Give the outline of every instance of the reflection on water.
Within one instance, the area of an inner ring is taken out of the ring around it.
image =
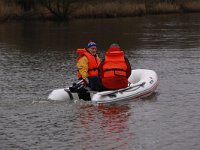
[[[199,130],[200,119],[199,106],[200,69],[199,65],[200,59],[200,36],[200,18],[199,14],[186,14],[182,15],[167,15],[149,16],[129,18],[75,20],[68,23],[38,22],[8,22],[0,25],[0,141],[1,149],[95,149],[125,149],[136,150],[140,149],[144,150],[189,149],[198,150],[200,146],[199,143],[200,139]],[[66,87],[76,81],[76,73],[75,60],[76,56],[75,49],[84,47],[89,39],[95,39],[99,47],[98,52],[101,59],[111,42],[119,42],[128,57],[133,69],[140,68],[156,70],[159,78],[159,85],[156,93],[150,97],[133,101],[127,101],[123,103],[118,103],[114,105],[95,106],[90,103],[76,101],[60,102],[48,102],[46,99],[48,95],[53,89]]]
[[[19,46],[21,51],[25,48],[24,52],[27,52],[31,50],[35,50],[39,51],[44,50],[59,50],[61,51],[68,50],[66,51],[73,50],[78,47],[82,47],[86,46],[86,42],[90,39],[96,40],[100,49],[106,49],[113,42],[119,42],[126,50],[133,49],[148,48],[152,48],[167,49],[165,48],[176,49],[195,48],[199,47],[199,34],[200,30],[199,25],[199,14],[187,14],[183,15],[164,15],[152,16],[129,18],[117,19],[107,19],[85,20],[78,20],[72,21],[68,23],[38,22],[19,22],[13,23],[13,22],[2,24],[0,26],[0,39],[1,43],[6,43],[13,44]]]
[[[80,149],[80,147],[84,149],[94,149],[103,145],[104,145],[104,149],[117,148],[121,149],[121,148],[125,147],[127,140],[128,123],[129,111],[129,106],[127,105],[112,105],[106,106],[102,105],[100,106],[95,106],[97,107],[91,106],[81,106],[81,110],[76,122],[77,124],[76,128],[77,127],[81,129],[80,132],[82,133],[77,133],[77,137],[81,136],[81,142],[80,145],[74,145],[73,148],[76,149]],[[74,142],[76,143],[80,142],[78,139]],[[107,139],[106,141],[103,139]]]

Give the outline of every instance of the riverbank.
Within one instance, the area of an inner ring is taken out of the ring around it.
[[[113,17],[123,17],[143,15],[154,14],[178,13],[193,12],[200,12],[200,1],[192,0],[175,1],[171,2],[167,1],[157,1],[151,2],[151,0],[141,1],[132,1],[126,0],[128,1],[109,1],[101,2],[97,1],[83,2],[79,2],[71,3],[67,9],[67,13],[63,15],[64,12],[55,13],[50,9],[44,5],[34,3],[34,6],[27,11],[23,10],[21,6],[15,3],[11,3],[7,4],[7,2],[1,1],[0,4],[0,21],[11,20],[39,20],[37,19],[46,20],[54,20],[59,19],[63,20],[80,18],[84,18]],[[58,15],[61,15],[60,19]]]
[[[200,1],[196,1],[192,2],[193,1],[183,2],[172,3],[166,2],[150,3],[138,2],[134,2],[128,1],[126,2],[112,2],[98,3],[91,5],[86,4],[82,4],[81,7],[72,14],[72,18],[92,17],[117,17],[136,16],[140,15],[157,14],[175,13],[192,12],[200,12]]]

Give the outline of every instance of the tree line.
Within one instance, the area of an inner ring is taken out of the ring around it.
[[[155,5],[159,3],[167,3],[171,4],[178,3],[182,3],[192,1],[199,1],[197,0],[1,0],[7,5],[14,4],[20,7],[23,12],[28,12],[37,9],[38,7],[42,7],[49,11],[53,16],[59,20],[67,20],[72,12],[73,10],[80,9],[77,7],[73,9],[70,9],[70,6],[75,3],[79,3],[78,7],[84,4],[91,3],[95,4],[98,3],[109,3],[107,2],[118,3],[130,2],[139,3],[143,3],[147,12],[149,11],[150,12],[152,8],[154,8]]]

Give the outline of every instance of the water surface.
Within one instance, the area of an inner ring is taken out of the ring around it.
[[[164,15],[127,18],[84,20],[75,20],[68,23],[40,22],[9,22],[0,24],[0,141],[1,149],[5,150],[10,149],[53,149],[65,150],[68,149],[85,149],[89,150],[100,149],[153,150],[157,149],[162,150],[186,150],[190,149],[195,150],[199,150],[200,132],[200,104],[199,100],[200,94],[199,90],[200,84],[200,14],[182,14],[180,15]],[[90,103],[81,101],[53,102],[47,102],[47,95],[54,89],[69,86],[76,81],[75,57],[77,56],[74,49],[84,47],[89,39],[95,39],[99,45],[98,54],[102,59],[106,50],[112,42],[118,42],[124,50],[132,66],[132,69],[151,69],[157,72],[159,79],[159,85],[156,93],[149,97],[144,99],[130,100],[110,105],[102,106],[95,106]]]

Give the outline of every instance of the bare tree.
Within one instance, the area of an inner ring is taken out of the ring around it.
[[[20,5],[24,12],[25,11],[31,11],[29,10],[34,9],[35,5],[37,0],[16,0],[15,2]]]
[[[69,16],[70,12],[69,11],[69,6],[77,0],[41,0],[41,4],[47,8],[58,20],[67,20]]]

